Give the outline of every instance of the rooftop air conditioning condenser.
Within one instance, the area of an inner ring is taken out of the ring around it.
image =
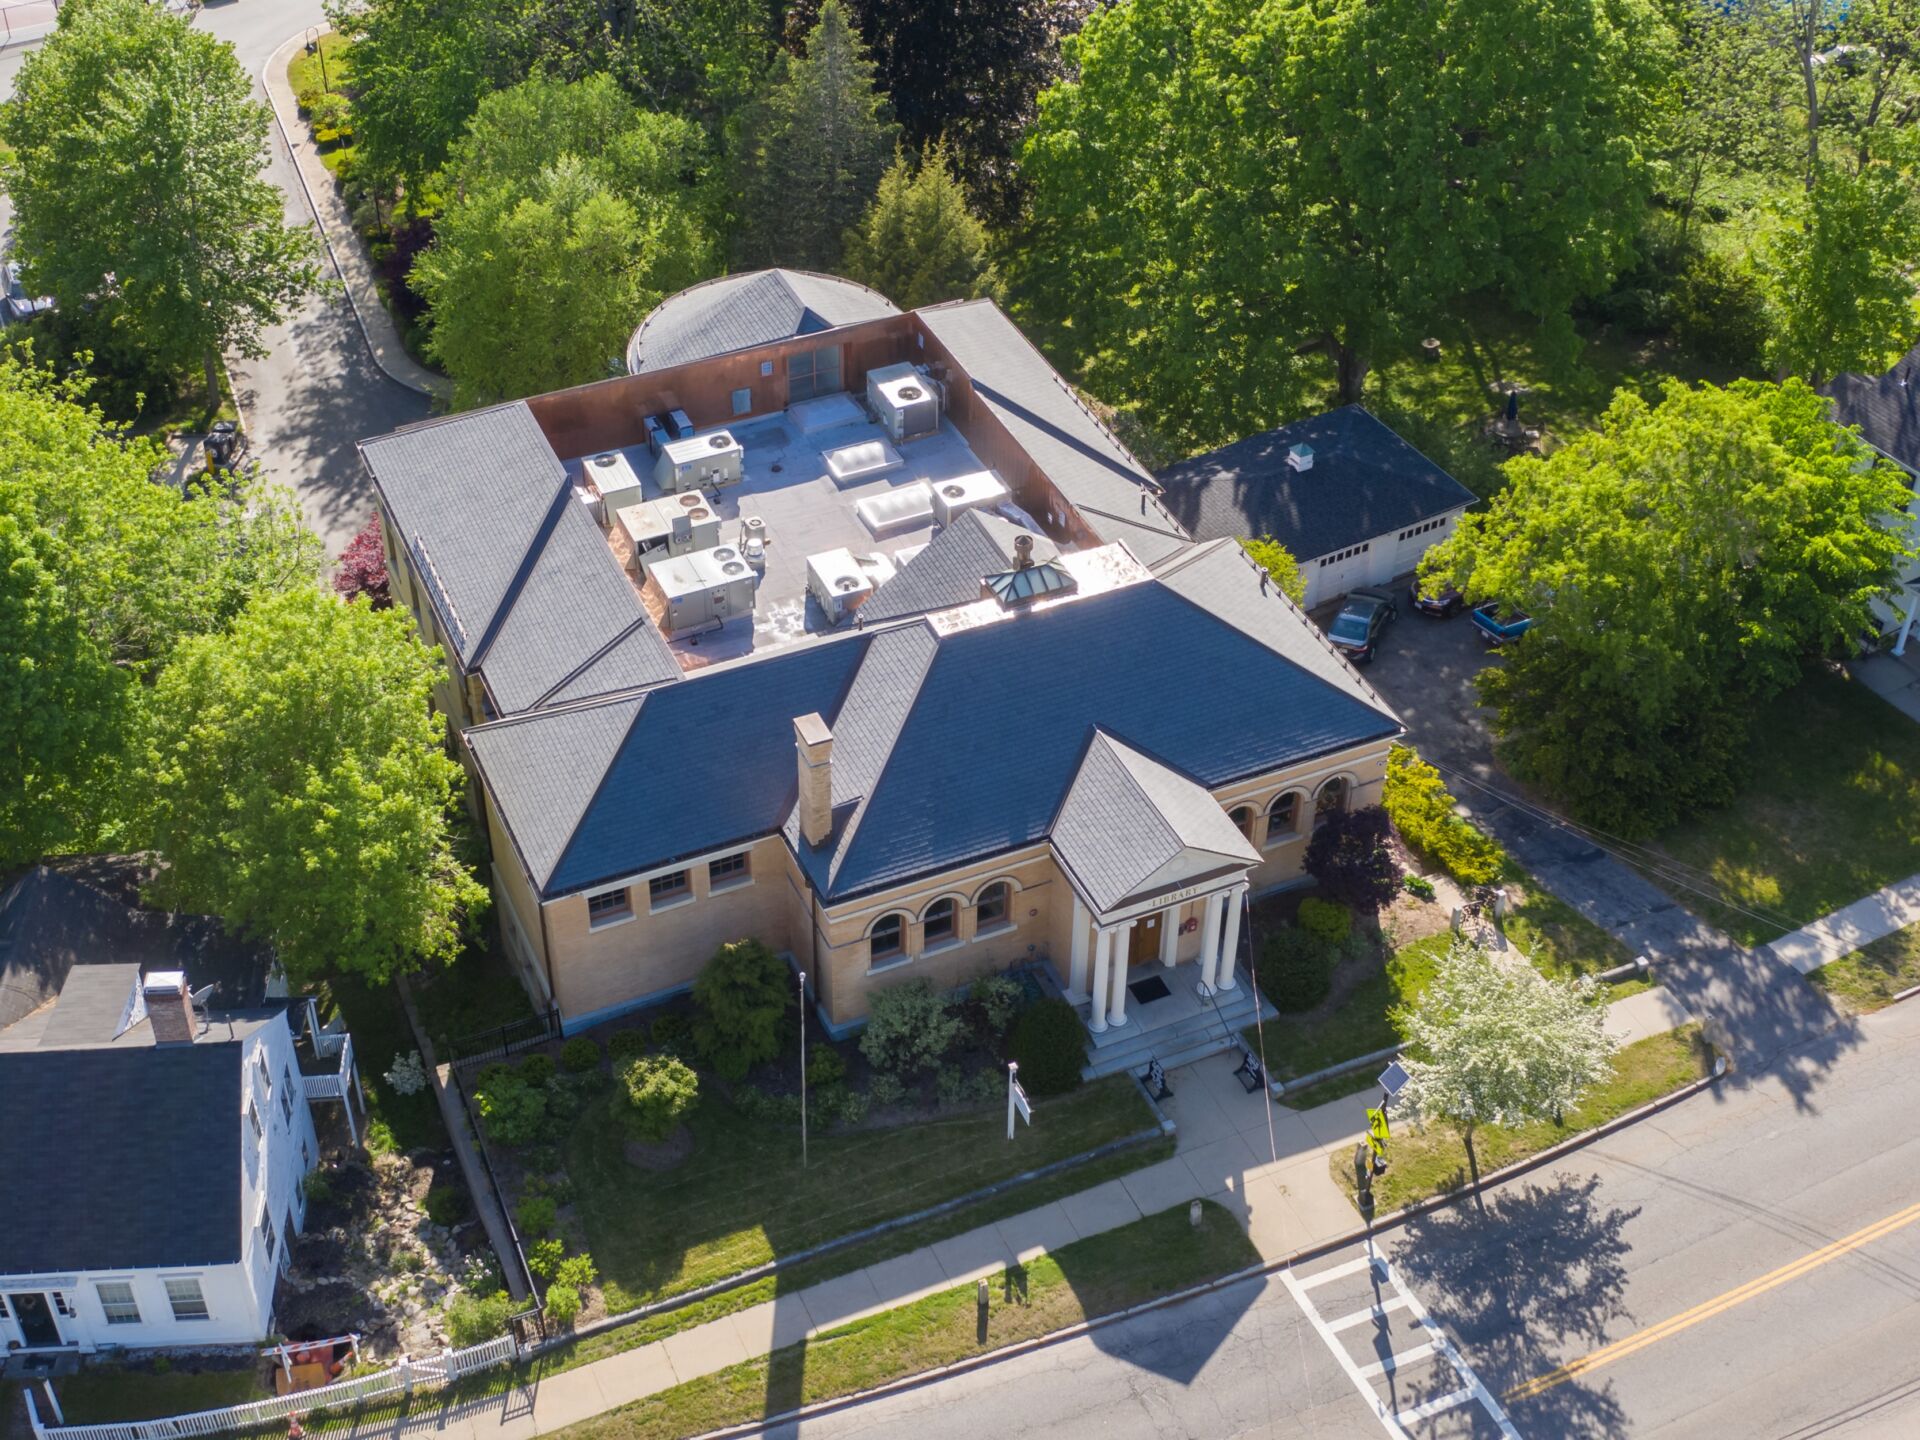
[[[721,546],[656,561],[648,567],[645,587],[649,611],[658,617],[662,631],[670,640],[718,628],[734,616],[750,615],[754,607],[756,575],[734,547]]]
[[[610,526],[620,509],[640,503],[644,499],[641,478],[624,452],[614,451],[590,456],[583,466],[585,478],[604,503],[595,512],[604,525]]]
[[[933,517],[936,523],[942,526],[950,525],[958,515],[969,509],[991,510],[1011,498],[1008,489],[993,472],[983,471],[958,476],[953,479],[936,483],[933,487],[932,499]]]
[[[736,484],[742,480],[743,449],[728,431],[720,430],[707,434],[669,442],[664,445],[655,466],[655,480],[663,491],[670,493]]]
[[[868,371],[866,384],[868,405],[893,442],[898,443],[937,431],[941,414],[939,390],[936,383],[909,364],[903,363]]]

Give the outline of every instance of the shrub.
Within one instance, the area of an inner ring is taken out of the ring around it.
[[[539,1177],[552,1173],[560,1168],[560,1160],[557,1148],[552,1145],[541,1145],[527,1148],[520,1157],[524,1168],[535,1180],[529,1180],[529,1189]]]
[[[1004,974],[988,974],[977,978],[968,989],[968,1002],[974,1008],[984,1029],[995,1038],[1003,1036],[1026,996],[1025,988],[1017,981]]]
[[[1287,1014],[1311,1010],[1327,997],[1338,956],[1338,950],[1319,937],[1299,927],[1281,927],[1270,933],[1264,944],[1259,978],[1261,987],[1278,1010]]]
[[[1420,759],[1409,747],[1396,746],[1390,753],[1382,801],[1389,819],[1405,840],[1429,856],[1461,884],[1489,884],[1498,878],[1506,859],[1503,849],[1493,840],[1454,812],[1454,801],[1435,767]]]
[[[545,1090],[528,1086],[509,1066],[493,1065],[482,1070],[474,1087],[474,1100],[489,1137],[502,1144],[518,1146],[540,1139],[547,1112],[547,1098]]]
[[[779,1055],[785,1028],[783,1020],[794,997],[794,983],[788,967],[772,949],[755,938],[723,944],[702,971],[692,990],[696,1009],[692,1035],[700,1056],[726,1079],[741,1080],[752,1065],[770,1060]]]
[[[451,1228],[465,1221],[472,1213],[471,1199],[463,1188],[449,1185],[432,1187],[428,1192],[425,1201],[425,1209],[429,1219],[435,1224],[445,1228]]]
[[[1388,847],[1389,824],[1385,811],[1378,806],[1347,812],[1338,812],[1323,820],[1309,842],[1303,861],[1305,870],[1318,882],[1322,896],[1368,913],[1389,902],[1399,890],[1399,870]]]
[[[520,1079],[529,1086],[543,1087],[552,1079],[556,1072],[556,1066],[552,1057],[543,1053],[537,1053],[527,1056],[518,1063],[517,1072]]]
[[[957,1065],[943,1065],[936,1071],[935,1088],[937,1099],[942,1106],[956,1106],[968,1103],[972,1096],[972,1090],[968,1073]]]
[[[801,1115],[801,1100],[798,1094],[774,1095],[754,1085],[742,1084],[733,1090],[734,1107],[749,1119],[797,1125]],[[816,1098],[815,1113],[821,1108]]]
[[[527,1266],[533,1274],[543,1279],[551,1279],[564,1259],[564,1242],[556,1237],[536,1241],[527,1249]]]
[[[836,1123],[858,1125],[866,1120],[870,1106],[869,1095],[842,1088],[820,1092],[812,1102],[812,1113],[818,1117],[818,1123],[823,1126],[830,1126]]]
[[[1351,932],[1352,913],[1346,907],[1333,902],[1310,896],[1300,902],[1297,922],[1299,927],[1333,947],[1345,941]]]
[[[901,1104],[907,1097],[907,1085],[900,1079],[884,1072],[877,1072],[871,1078],[868,1089],[872,1103],[887,1107]]]
[[[662,1053],[683,1057],[694,1052],[694,1021],[688,1016],[677,1011],[657,1017],[651,1028],[651,1041],[654,1048]]]
[[[964,1024],[953,1006],[924,980],[912,980],[882,989],[871,998],[869,1020],[860,1042],[861,1052],[875,1069],[904,1079],[935,1068],[963,1038]]]
[[[324,92],[317,86],[309,85],[301,88],[296,95],[296,104],[299,110],[303,115],[310,114],[319,98]]]
[[[366,1136],[367,1149],[374,1155],[386,1155],[396,1153],[399,1147],[389,1124],[383,1119],[376,1118],[369,1121]]]
[[[825,1042],[815,1042],[808,1055],[807,1080],[809,1090],[829,1089],[843,1085],[847,1071],[846,1063],[837,1050]]]
[[[336,92],[321,92],[313,98],[312,103],[307,107],[315,133],[315,139],[322,143],[352,132],[351,104],[347,97]]]
[[[376,512],[371,514],[337,561],[333,584],[335,591],[345,599],[364,597],[371,608],[385,609],[391,606],[390,578],[386,566],[383,535],[379,516]]]
[[[572,1074],[588,1073],[596,1069],[600,1060],[600,1048],[590,1037],[576,1036],[563,1044],[560,1056],[560,1065],[566,1071]]]
[[[628,1130],[637,1138],[652,1143],[664,1142],[698,1102],[698,1080],[691,1068],[672,1056],[644,1056],[631,1061],[621,1076],[623,1091],[620,1100]]]
[[[593,1285],[597,1279],[597,1267],[589,1254],[581,1254],[565,1258],[557,1267],[554,1277],[556,1283],[584,1289]]]
[[[1010,1056],[1019,1064],[1019,1079],[1024,1089],[1031,1095],[1054,1095],[1069,1092],[1080,1084],[1087,1043],[1086,1030],[1074,1008],[1062,998],[1049,997],[1034,1002],[1019,1013],[1014,1022],[1009,1043]]]
[[[331,1184],[326,1174],[318,1169],[307,1173],[300,1182],[305,1201],[310,1205],[323,1205],[331,1201],[333,1193]]]
[[[428,1082],[421,1056],[417,1050],[395,1058],[393,1065],[386,1073],[384,1077],[388,1085],[396,1095],[407,1096],[417,1094],[427,1088]]]
[[[1760,281],[1751,270],[1715,252],[1695,252],[1675,282],[1672,297],[1672,321],[1676,340],[1700,358],[1749,371],[1757,368],[1762,360],[1767,331],[1764,294]]]
[[[445,1308],[446,1327],[449,1339],[455,1348],[464,1348],[506,1333],[512,1313],[512,1301],[505,1291],[499,1291],[486,1296],[465,1293],[456,1295]]]
[[[618,1030],[610,1037],[608,1051],[611,1062],[616,1071],[622,1070],[628,1062],[646,1052],[648,1043],[647,1029],[636,1027]]]
[[[546,1318],[559,1325],[566,1326],[572,1323],[582,1307],[582,1299],[577,1287],[556,1281],[547,1288],[544,1305]]]
[[[1409,873],[1404,879],[1404,887],[1410,893],[1424,900],[1433,900],[1437,892],[1432,882],[1423,876]]]
[[[555,1200],[545,1195],[528,1195],[520,1201],[515,1210],[515,1218],[522,1236],[535,1239],[545,1237],[551,1234],[557,1219],[557,1205]]]

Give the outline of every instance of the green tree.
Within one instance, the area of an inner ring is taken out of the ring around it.
[[[22,64],[12,103],[0,111],[0,180],[12,198],[17,247],[33,291],[50,293],[71,310],[92,307],[108,324],[131,333],[143,351],[168,370],[203,365],[208,394],[216,394],[223,350],[265,355],[259,336],[317,282],[311,234],[285,223],[282,192],[263,178],[269,115],[229,45],[143,0],[68,0],[55,33]]]
[[[703,139],[691,121],[635,109],[608,75],[568,83],[538,78],[486,97],[449,160],[447,178],[454,197],[436,223],[436,244],[416,260],[410,283],[430,303],[428,348],[455,381],[455,403],[465,408],[604,378],[610,361],[621,356],[634,322],[664,296],[711,272],[714,250],[702,186],[688,183],[703,161]]]
[[[936,141],[916,168],[902,151],[880,179],[877,192],[860,224],[848,231],[840,273],[880,291],[902,309],[914,309],[948,300],[989,295],[996,285],[988,257],[988,237],[985,227],[968,209],[965,193],[953,174],[947,145]]]
[[[747,939],[723,944],[697,977],[692,994],[697,1011],[693,1021],[693,1040],[701,1057],[726,1079],[742,1080],[751,1066],[778,1056],[786,1033],[784,1023],[795,996],[793,977],[785,962],[761,940]]]
[[[1299,606],[1304,606],[1307,579],[1301,571],[1297,560],[1283,544],[1269,536],[1255,539],[1242,539],[1238,542],[1247,553],[1270,577],[1285,595]]]
[[[1883,522],[1909,499],[1900,474],[1829,422],[1827,401],[1803,383],[1741,380],[1722,388],[1671,383],[1657,405],[1623,390],[1599,424],[1547,458],[1523,457],[1506,465],[1508,485],[1429,554],[1421,575],[1454,582],[1473,600],[1494,598],[1529,609],[1535,624],[1480,680],[1508,768],[1587,819],[1617,833],[1639,837],[1731,796],[1745,764],[1749,717],[1757,705],[1796,682],[1806,659],[1846,647],[1870,624],[1870,600],[1887,592],[1908,543]]]
[[[698,1076],[683,1062],[670,1056],[642,1056],[631,1061],[621,1072],[622,1089],[618,1100],[627,1128],[637,1139],[656,1144],[666,1141],[697,1104],[699,1095]]]
[[[144,838],[167,862],[154,887],[156,900],[174,907],[209,912],[270,943],[297,984],[346,971],[378,981],[428,960],[450,961],[459,950],[463,913],[485,903],[485,893],[452,854],[448,821],[462,771],[445,750],[444,720],[430,708],[432,686],[443,676],[439,654],[422,646],[404,612],[347,603],[312,586],[255,601],[225,634],[184,640],[154,687],[137,783]]]
[[[1759,268],[1770,321],[1766,344],[1768,360],[1782,377],[1793,373],[1816,385],[1845,371],[1881,372],[1910,347],[1919,328],[1910,265],[1920,246],[1920,213],[1906,179],[1890,165],[1872,164],[1857,172],[1828,164],[1819,171],[1809,191],[1786,213],[1785,222],[1761,252]]]
[[[859,220],[887,166],[897,134],[886,96],[876,87],[874,66],[839,0],[825,0],[800,57],[778,56],[762,96],[743,113],[738,173],[736,252],[747,266],[783,265],[827,271],[838,268],[845,232]]]
[[[1089,382],[1112,398],[1143,405],[1159,426],[1192,443],[1213,443],[1269,424],[1296,405],[1329,364],[1340,402],[1358,401],[1371,360],[1383,346],[1425,334],[1471,294],[1491,288],[1542,323],[1545,339],[1571,351],[1570,302],[1601,287],[1628,246],[1651,186],[1652,101],[1669,62],[1668,29],[1648,0],[1562,0],[1529,9],[1524,26],[1498,0],[1440,0],[1423,5],[1265,0],[1251,8],[1224,0],[1136,0],[1098,12],[1066,47],[1076,77],[1044,93],[1025,151],[1033,214],[1019,277],[1041,319],[1065,322]]]
[[[1598,990],[1590,976],[1571,981],[1552,981],[1512,958],[1496,958],[1461,940],[1439,960],[1432,980],[1400,1022],[1410,1050],[1402,1060],[1411,1077],[1401,1099],[1427,1118],[1448,1121],[1460,1129],[1474,1180],[1479,1178],[1473,1137],[1480,1125],[1515,1125],[1534,1120],[1559,1119],[1606,1075],[1616,1045],[1604,1030],[1604,1008],[1595,1003]]]

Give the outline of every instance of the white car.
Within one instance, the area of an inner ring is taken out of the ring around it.
[[[32,316],[54,308],[55,302],[51,296],[30,297],[22,281],[22,266],[17,262],[9,262],[5,268],[5,287],[4,306],[6,318],[9,322],[28,319]]]

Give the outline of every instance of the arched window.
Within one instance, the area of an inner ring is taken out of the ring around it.
[[[1295,791],[1289,791],[1276,796],[1270,803],[1267,810],[1267,843],[1271,845],[1294,835],[1297,830],[1301,795]]]
[[[1315,801],[1314,828],[1318,828],[1328,818],[1345,810],[1348,796],[1348,781],[1343,777],[1336,776],[1326,781],[1318,790]]]
[[[874,924],[870,932],[870,966],[904,956],[905,917],[896,911],[882,916]]]
[[[957,916],[957,902],[951,897],[941,897],[928,907],[923,918],[924,943],[930,947],[952,939],[956,936]]]
[[[1006,881],[998,881],[982,890],[976,902],[976,933],[984,932],[1008,923],[1010,912],[1011,884]]]
[[[1251,807],[1241,806],[1229,811],[1229,818],[1242,835],[1251,840],[1254,816],[1254,812]]]

